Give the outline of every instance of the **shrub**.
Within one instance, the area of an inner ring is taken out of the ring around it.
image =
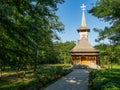
[[[26,75],[25,79],[28,79],[28,82],[24,81],[21,81],[18,83],[11,82],[11,83],[7,85],[3,84],[1,88],[0,86],[0,90],[38,90],[44,86],[45,86],[51,82],[52,82],[65,75],[71,72],[71,70],[63,70],[62,67],[58,66],[60,67],[57,66],[56,68],[55,66],[51,67],[47,66],[49,67],[45,66],[47,67],[41,67],[38,71],[33,74],[31,71],[30,75],[31,74],[33,75],[29,77],[29,76],[27,77]]]
[[[91,88],[91,90],[101,90],[101,86],[102,86],[108,82],[110,81],[106,78],[104,77],[97,77],[93,79],[90,86]]]
[[[89,81],[91,81],[95,78],[101,76],[101,71],[99,70],[91,70],[89,74]]]
[[[109,70],[103,69],[105,70],[91,70],[89,74],[89,82],[90,90],[120,90],[120,84],[119,86],[120,83],[119,78],[120,80],[119,73],[120,75],[119,70],[115,71],[117,70]]]
[[[119,85],[115,83],[111,82],[108,82],[108,83],[102,86],[102,90],[120,90],[120,87],[118,87]]]

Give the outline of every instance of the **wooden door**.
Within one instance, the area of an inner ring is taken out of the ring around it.
[[[81,61],[82,66],[83,65],[87,65],[87,61],[85,56],[82,56]]]

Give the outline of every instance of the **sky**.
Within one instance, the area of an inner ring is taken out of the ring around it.
[[[86,7],[85,14],[87,27],[90,29],[89,36],[88,34],[88,39],[91,45],[93,45],[93,46],[97,44],[95,41],[96,38],[97,40],[98,35],[99,34],[95,32],[94,33],[93,28],[97,28],[101,29],[105,27],[106,26],[108,26],[108,23],[106,23],[93,16],[89,13],[88,14],[88,10],[90,10],[93,6],[96,1],[97,0],[64,0],[66,1],[62,4],[59,4],[58,6],[57,17],[58,15],[60,20],[65,26],[65,28],[63,32],[62,33],[58,33],[58,35],[60,38],[62,42],[71,41],[76,41],[80,39],[80,37],[77,31],[77,30],[80,26],[81,25],[82,11],[80,7],[83,3]]]

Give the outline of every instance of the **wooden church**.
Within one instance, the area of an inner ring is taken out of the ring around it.
[[[84,12],[86,6],[84,6],[84,4],[81,6],[82,10],[82,19],[80,28],[77,30],[80,36],[80,40],[78,41],[74,47],[70,52],[71,57],[72,61],[72,64],[75,65],[85,65],[91,68],[97,68],[100,62],[99,63],[98,55],[99,51],[97,50],[89,43],[88,38],[88,32],[90,32],[90,30],[86,25],[86,20]]]

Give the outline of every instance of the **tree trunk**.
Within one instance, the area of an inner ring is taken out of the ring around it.
[[[38,63],[37,65],[38,61],[38,50],[36,50],[35,58],[34,65],[34,71],[35,73],[37,71],[37,67]]]
[[[2,78],[2,64],[0,64],[0,78]]]

